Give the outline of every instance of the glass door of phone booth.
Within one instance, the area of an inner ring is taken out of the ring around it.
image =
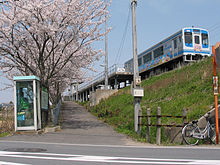
[[[39,78],[35,76],[17,76],[19,77],[14,77],[15,87],[14,85],[15,111],[15,131],[20,130],[35,130],[41,129],[41,120],[40,99],[40,87]]]

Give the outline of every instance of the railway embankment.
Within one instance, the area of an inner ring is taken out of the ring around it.
[[[212,65],[212,58],[210,57],[201,61],[187,65],[169,72],[149,78],[149,79],[142,81],[142,86],[144,89],[144,96],[141,102],[142,114],[146,116],[146,109],[150,107],[152,115],[156,115],[157,107],[161,107],[161,115],[171,115],[175,116],[182,115],[182,110],[186,107],[187,117],[187,121],[191,121],[200,118],[214,106],[214,101],[212,81],[213,68]],[[111,125],[118,131],[141,141],[146,141],[146,126],[142,126],[140,135],[137,135],[134,131],[133,108],[133,97],[131,94],[130,86],[120,90],[112,96],[105,100],[103,100],[96,106],[90,109],[91,112],[102,120]],[[170,143],[172,137],[169,136],[166,128],[162,127],[162,144]],[[178,124],[182,124],[182,119],[174,118],[162,118],[162,123],[167,124],[173,123]],[[151,126],[151,142],[155,144],[156,138],[156,128]],[[152,123],[156,122],[156,119],[151,119]],[[217,74],[220,75],[220,70],[217,70]],[[142,120],[142,124],[147,121]]]

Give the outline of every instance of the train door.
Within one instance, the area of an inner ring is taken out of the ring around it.
[[[202,48],[201,43],[201,38],[200,34],[194,33],[193,36],[193,40],[194,44],[192,45],[194,45],[194,49],[195,53],[196,53],[200,52]]]
[[[199,32],[195,31],[195,28],[194,30],[193,37],[194,53],[195,53],[193,57],[192,55],[192,60],[195,61],[193,60],[197,60],[202,57],[201,54],[202,49],[201,38],[201,34],[199,30]]]

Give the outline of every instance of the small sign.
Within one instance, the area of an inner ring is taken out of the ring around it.
[[[144,89],[142,88],[138,89],[133,89],[133,96],[136,97],[143,97],[144,95]]]
[[[213,85],[214,95],[218,95],[219,93],[219,88],[218,81],[218,77],[217,76],[213,76]]]
[[[17,116],[17,120],[24,121],[25,119],[25,112],[18,112]]]
[[[136,79],[136,85],[140,85],[141,83],[141,77],[139,75]]]
[[[219,68],[220,66],[220,44],[219,47],[215,49],[215,56],[216,62]]]
[[[117,72],[125,72],[125,68],[117,68]]]

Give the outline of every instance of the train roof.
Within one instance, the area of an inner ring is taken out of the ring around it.
[[[187,29],[197,29],[207,31],[209,30],[197,27],[184,27],[186,28],[182,28],[182,30]]]

